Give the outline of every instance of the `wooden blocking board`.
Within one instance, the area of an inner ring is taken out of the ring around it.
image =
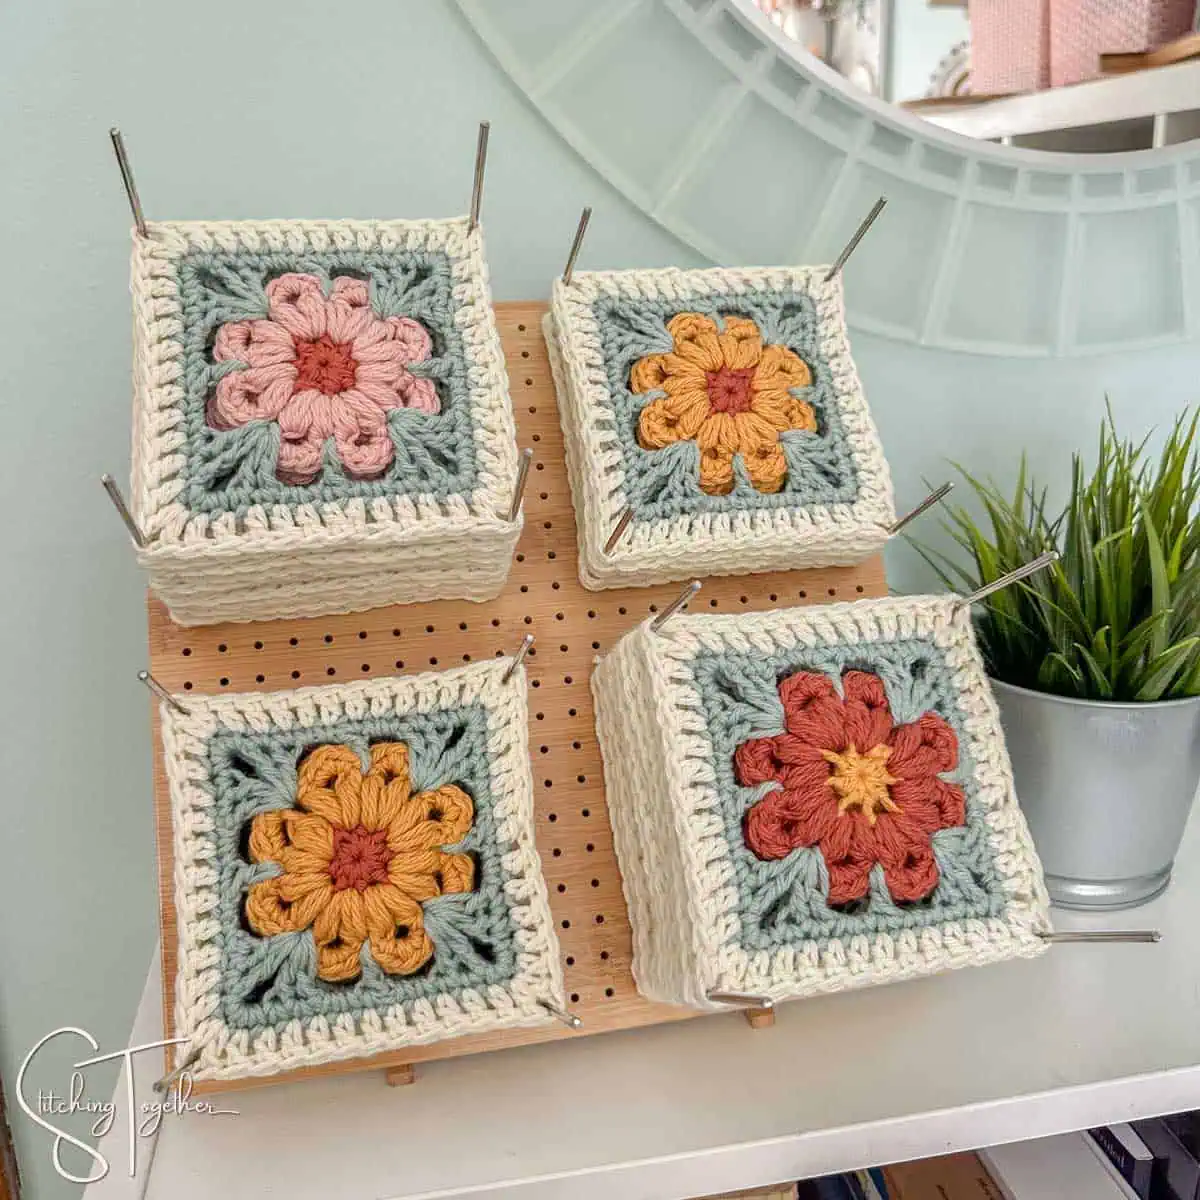
[[[584,1022],[577,1032],[558,1024],[459,1038],[382,1055],[234,1083],[196,1084],[195,1092],[226,1090],[306,1077],[414,1063],[561,1038],[580,1036],[701,1015],[691,1010],[651,1003],[638,995],[630,972],[631,936],[605,803],[600,754],[594,731],[589,679],[592,663],[632,626],[676,598],[684,584],[598,592],[585,591],[577,579],[575,529],[553,387],[541,330],[542,304],[514,303],[497,305],[521,446],[533,448],[534,458],[524,502],[525,527],[507,587],[489,604],[446,601],[304,620],[180,629],[152,595],[149,600],[150,672],[172,692],[268,691],[448,667],[514,653],[526,632],[537,638],[525,662],[529,677],[530,745],[535,791],[537,840],[563,959],[569,1006]],[[856,567],[709,579],[690,607],[693,612],[758,610],[887,594],[882,561],[877,558]],[[155,800],[158,830],[165,1037],[172,1037],[177,953],[170,806],[155,720]]]

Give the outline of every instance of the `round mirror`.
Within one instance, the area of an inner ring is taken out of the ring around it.
[[[759,8],[797,48],[835,70],[856,87],[960,134],[1015,146],[1063,152],[1109,153],[1165,146],[1200,137],[1200,41],[1195,0],[948,0],[755,0]]]

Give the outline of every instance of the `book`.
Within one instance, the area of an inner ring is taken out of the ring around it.
[[[854,1173],[863,1200],[890,1200],[889,1192],[881,1169],[877,1168],[861,1169]]]
[[[1116,1171],[1086,1134],[1072,1133],[994,1147],[980,1153],[980,1157],[997,1184],[1005,1200],[1137,1200],[1137,1195]]]
[[[1128,1183],[1140,1200],[1150,1200],[1154,1156],[1146,1144],[1127,1122],[1088,1130],[1088,1134],[1111,1163]]]
[[[1188,1129],[1179,1118],[1159,1118],[1132,1122],[1133,1129],[1154,1155],[1156,1162],[1153,1190],[1157,1200],[1195,1200],[1200,1190],[1200,1162],[1188,1147]]]
[[[888,1166],[882,1172],[886,1187],[888,1200],[1003,1200],[1003,1195],[977,1154],[961,1153]]]

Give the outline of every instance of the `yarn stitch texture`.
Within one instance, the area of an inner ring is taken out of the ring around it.
[[[187,697],[187,716],[162,704],[164,754],[171,796],[179,944],[175,1013],[176,1033],[200,1051],[197,1079],[228,1079],[265,1074],[493,1029],[545,1023],[544,1003],[564,1005],[558,950],[534,839],[523,673],[502,684],[503,662],[443,672],[262,695]]]
[[[1041,869],[1016,800],[997,714],[967,614],[954,612],[952,597],[912,597],[739,615],[676,618],[657,635],[645,623],[623,639],[595,670],[593,684],[615,838],[634,930],[634,972],[640,989],[652,999],[709,1008],[709,990],[797,997],[1041,953],[1050,923]]]
[[[820,269],[578,272],[569,285],[556,281],[545,329],[559,402],[580,540],[580,578],[587,587],[645,585],[700,574],[724,574],[859,562],[882,547],[894,515],[888,470],[849,352],[839,278],[824,284]],[[631,525],[610,554],[603,549],[626,508],[634,513]]]
[[[204,223],[151,224],[149,237],[135,239],[132,274],[135,322],[135,397],[131,509],[148,542],[138,557],[179,624],[303,616],[439,598],[491,599],[503,588],[521,523],[505,519],[517,472],[515,432],[500,344],[490,303],[481,232],[457,221]],[[401,571],[397,551],[413,557]]]

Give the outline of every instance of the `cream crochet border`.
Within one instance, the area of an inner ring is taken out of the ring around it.
[[[634,973],[640,990],[651,999],[711,1009],[705,993],[715,990],[790,999],[932,974],[947,969],[1041,954],[1046,943],[1037,935],[1052,928],[1040,864],[1018,803],[998,715],[966,609],[955,610],[955,597],[927,596],[860,601],[754,614],[675,617],[656,635],[647,621],[625,636],[595,670],[592,681],[614,836],[634,933]],[[985,807],[997,872],[1010,898],[1003,917],[947,923],[913,931],[810,942],[772,952],[748,952],[740,945],[737,895],[720,807],[709,763],[710,748],[691,664],[699,652],[733,650],[765,654],[805,646],[902,639],[930,635],[952,669],[975,770],[978,801]]]
[[[520,525],[506,520],[518,468],[515,430],[502,349],[492,309],[481,229],[464,218],[423,221],[306,221],[149,223],[149,237],[134,239],[131,286],[134,312],[134,401],[131,509],[148,542],[138,560],[152,571],[173,565],[202,566],[211,559],[247,554],[261,555],[260,567],[303,549],[369,548],[383,555],[415,541],[458,539],[482,553],[510,556]],[[178,367],[181,309],[175,277],[175,262],[191,249],[297,252],[308,250],[441,250],[451,259],[458,328],[469,357],[468,374],[476,440],[477,485],[469,497],[434,498],[399,496],[298,506],[254,506],[244,518],[192,513],[180,502],[183,435],[177,429],[182,398]]]
[[[700,575],[721,575],[833,565],[852,565],[882,549],[895,516],[890,475],[849,349],[840,276],[825,284],[822,268],[795,268],[672,270],[577,272],[570,283],[554,282],[550,311],[543,325],[559,400],[568,469],[579,532],[579,574],[585,588],[642,586]],[[793,287],[813,295],[823,335],[822,351],[830,366],[849,448],[859,474],[861,496],[852,504],[685,515],[648,522],[634,520],[610,555],[603,548],[628,505],[622,454],[608,417],[608,385],[593,304],[601,296],[677,299],[780,288]]]
[[[159,709],[173,826],[174,890],[178,937],[174,1036],[188,1038],[183,1054],[199,1048],[200,1058],[192,1073],[197,1080],[231,1080],[368,1056],[409,1046],[498,1029],[545,1024],[552,1020],[541,1002],[565,1009],[562,968],[540,861],[535,847],[532,784],[527,735],[526,676],[520,667],[506,684],[501,677],[510,664],[504,660],[445,671],[272,693],[211,696],[179,695],[186,717],[164,702]],[[218,729],[265,731],[308,728],[354,717],[422,712],[476,703],[487,708],[497,835],[507,843],[504,864],[510,878],[505,890],[516,931],[518,971],[506,984],[397,1005],[365,1014],[291,1021],[281,1033],[265,1031],[252,1041],[248,1032],[228,1029],[219,1014],[218,882],[212,842],[212,796],[205,773],[207,742]]]

